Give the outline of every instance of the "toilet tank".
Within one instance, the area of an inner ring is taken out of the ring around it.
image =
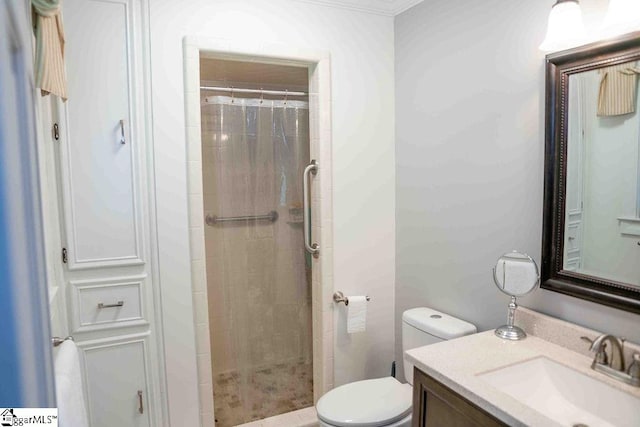
[[[413,384],[413,364],[407,361],[404,354],[407,350],[423,346],[472,334],[477,332],[477,328],[472,324],[465,321],[426,307],[421,307],[407,310],[403,313],[402,320],[402,339],[403,361],[405,377],[409,384]]]

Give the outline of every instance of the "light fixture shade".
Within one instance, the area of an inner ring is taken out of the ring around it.
[[[602,27],[600,31],[601,37],[605,38],[627,33],[633,31],[640,30],[640,0],[609,0],[609,5]]]
[[[582,17],[582,13],[577,0],[558,0],[551,10],[549,16],[546,36],[539,49],[545,51],[555,51],[562,50],[577,46],[587,41],[587,36]],[[640,1],[640,0],[630,0],[633,1]]]

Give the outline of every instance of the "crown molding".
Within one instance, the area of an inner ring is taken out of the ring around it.
[[[293,0],[300,2],[309,3],[350,10],[387,16],[395,16],[422,2],[424,0]]]

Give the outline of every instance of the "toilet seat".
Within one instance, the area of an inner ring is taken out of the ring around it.
[[[391,376],[378,379],[359,381],[341,386],[330,391],[320,398],[316,407],[319,420],[332,426],[341,427],[377,427],[388,426],[410,415],[412,407],[412,387],[408,384],[402,384]]]

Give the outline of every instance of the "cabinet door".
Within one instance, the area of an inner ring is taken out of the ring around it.
[[[150,427],[147,392],[148,392],[145,346],[145,341],[141,339],[136,341],[120,342],[83,348],[87,401],[91,427],[109,427],[116,426],[139,427]]]
[[[442,426],[453,427],[502,427],[506,425],[471,402],[416,368],[414,369],[413,408],[412,427],[438,427]]]
[[[61,110],[61,175],[69,270],[139,264],[143,257],[142,243],[140,178],[138,172],[138,159],[143,141],[141,127],[135,125],[143,118],[137,117],[136,106],[139,102],[136,83],[140,81],[134,53],[138,53],[134,32],[139,4],[131,0],[64,0],[63,7],[66,41],[65,55],[68,80],[68,100]]]

